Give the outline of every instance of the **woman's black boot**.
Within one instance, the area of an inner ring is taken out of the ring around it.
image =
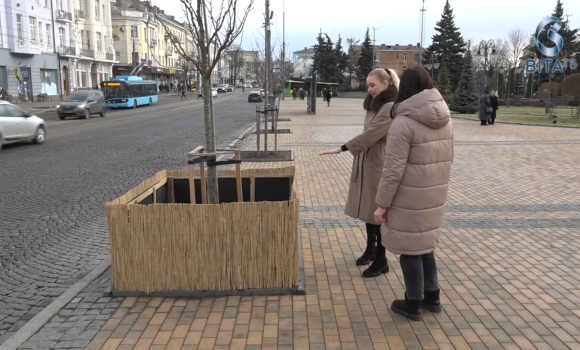
[[[374,259],[372,264],[365,270],[364,270],[362,275],[367,278],[380,276],[381,274],[389,272],[389,268],[388,263],[386,256],[386,250],[382,244],[380,230],[380,226],[378,226],[376,230],[377,242]]]
[[[422,303],[423,308],[424,308],[434,313],[439,313],[443,310],[442,309],[440,302],[440,289],[435,290],[437,291],[430,291],[432,292],[426,291],[424,293],[424,299]]]
[[[356,260],[356,265],[359,266],[368,265],[373,259],[375,254],[376,248],[377,236],[376,232],[378,231],[373,227],[377,225],[366,224],[367,236],[367,246],[362,256]]]
[[[403,316],[416,321],[421,321],[422,319],[421,300],[410,300],[406,299],[404,300],[395,300],[391,306],[391,310],[396,313]]]

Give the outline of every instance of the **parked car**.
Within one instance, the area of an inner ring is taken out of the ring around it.
[[[262,102],[263,100],[261,93],[258,91],[251,91],[248,96],[248,102]]]
[[[234,86],[230,85],[229,84],[226,88],[226,92],[234,92],[235,88],[234,90]]]
[[[81,117],[85,119],[89,119],[91,115],[97,114],[104,118],[106,114],[106,103],[105,98],[102,92],[97,90],[92,90],[88,91],[77,91],[70,94],[61,104],[57,105],[57,113],[61,121],[68,117]]]
[[[227,84],[221,84],[223,85],[218,85],[217,90],[218,93],[224,93],[226,92]]]
[[[265,97],[265,93],[264,89],[260,89],[260,91],[259,92],[262,97]]]
[[[42,144],[46,139],[46,126],[44,120],[6,101],[0,101],[0,151],[3,145],[20,142],[31,141],[36,144]]]

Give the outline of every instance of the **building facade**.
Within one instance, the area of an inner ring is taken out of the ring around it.
[[[111,18],[111,0],[55,0],[54,13],[55,24],[54,33],[55,45],[60,56],[59,66],[62,74],[61,78],[64,94],[69,93],[78,89],[97,88],[102,81],[107,80],[112,76],[112,69],[116,61],[113,45]]]
[[[54,35],[52,17],[52,9],[50,0],[0,0],[1,9],[0,14],[0,87],[4,88],[8,94],[23,101],[34,101],[39,94],[59,95],[60,91],[58,73],[58,61],[57,56],[54,52]]]
[[[419,65],[419,60],[422,52],[420,45],[398,45],[400,44],[390,45],[380,44],[375,46],[375,60],[376,68],[390,69],[394,69],[400,77],[404,71],[408,68],[414,67]]]
[[[134,3],[123,0],[118,0],[112,8],[114,47],[120,63],[114,67],[114,75],[129,75],[144,59],[146,63],[139,73],[144,79],[152,80],[162,84],[176,84],[183,81],[192,83],[191,78],[196,75],[179,51],[175,48],[176,44],[183,49],[183,53],[195,58],[196,50],[186,25],[175,20],[173,16],[165,14],[163,10],[153,6],[154,13],[150,12],[144,5],[139,8],[135,7]]]

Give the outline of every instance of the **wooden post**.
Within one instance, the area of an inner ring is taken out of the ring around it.
[[[193,164],[189,164],[189,175],[190,203],[192,204],[196,204],[195,182],[194,171],[194,166]]]
[[[207,204],[207,186],[205,174],[205,162],[201,162],[200,164],[199,162],[200,170],[200,176],[201,192],[201,196],[202,204]]]
[[[250,179],[250,202],[255,202],[255,180],[256,180],[255,176],[251,176]]]
[[[239,162],[241,160],[240,152],[236,150],[235,155],[235,159],[239,163],[236,163],[236,186],[237,192],[238,202],[243,202],[242,180],[241,177],[241,165]]]
[[[168,203],[175,203],[174,182],[173,178],[169,178],[167,183],[168,197]]]

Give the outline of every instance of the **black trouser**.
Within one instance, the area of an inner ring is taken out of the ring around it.
[[[495,109],[491,115],[491,119],[489,124],[494,124],[496,117],[496,111]]]
[[[376,256],[380,256],[382,257],[386,255],[386,250],[382,244],[381,235],[381,225],[377,225],[366,223],[366,228],[369,239],[371,238],[371,235],[374,236],[377,243],[376,246]],[[366,243],[369,244],[370,242]]]
[[[406,289],[407,298],[410,300],[424,300],[424,291],[431,292],[438,290],[439,288],[437,273],[437,268],[434,254],[432,251],[431,253],[417,256],[403,255],[400,256],[400,263],[404,278]]]
[[[481,120],[481,125],[487,125],[487,120]]]

